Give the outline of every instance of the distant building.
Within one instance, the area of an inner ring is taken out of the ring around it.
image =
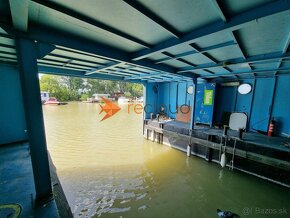
[[[49,92],[45,91],[42,91],[41,94],[41,99],[42,103],[43,103],[49,100]]]
[[[93,102],[98,102],[102,100],[101,97],[108,99],[110,99],[111,101],[110,94],[95,94],[91,95],[93,96],[92,100],[93,98]]]

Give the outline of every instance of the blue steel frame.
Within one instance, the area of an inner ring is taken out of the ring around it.
[[[105,24],[101,22],[95,20],[87,16],[80,13],[74,11],[74,10],[64,7],[61,5],[51,1],[33,0],[31,0],[39,4],[47,7],[60,12],[67,15],[75,18],[99,28],[103,29],[110,33],[118,36],[131,41],[142,46],[146,48],[150,48],[151,46],[147,43],[128,34],[122,31],[120,31]]]
[[[157,44],[150,49],[146,49],[136,52],[132,56],[133,60],[139,60],[148,57],[152,55],[166,50],[169,48],[177,45],[194,43],[197,39],[202,37],[208,35],[219,32],[227,31],[233,31],[237,30],[251,22],[264,17],[277,13],[285,11],[290,9],[290,1],[278,0],[253,9],[247,11],[233,17],[226,22],[222,18],[222,21],[211,24],[207,26],[196,29],[184,35],[179,39],[173,38],[169,39]]]
[[[285,53],[277,52],[273,52],[275,53],[270,53],[261,55],[257,55],[246,58],[240,58],[228,60],[227,62],[211,63],[203,64],[196,67],[190,67],[180,68],[178,72],[186,72],[201,69],[208,69],[216,67],[222,67],[226,65],[227,66],[238,64],[245,64],[261,62],[268,62],[286,59],[290,59],[290,52],[283,52]]]
[[[286,11],[290,9],[290,0],[282,0],[274,1],[253,9],[248,10],[230,18],[226,17],[217,1],[212,2],[216,11],[219,15],[221,20],[182,35],[170,24],[139,3],[129,0],[122,0],[129,5],[173,35],[174,37],[154,45],[149,45],[134,37],[100,22],[65,7],[54,2],[35,0],[33,1],[45,7],[58,11],[71,17],[75,18],[123,38],[143,46],[146,48],[131,54],[125,52],[100,43],[92,43],[86,40],[57,31],[53,31],[34,24],[30,24],[29,33],[26,35],[28,14],[26,4],[27,0],[18,6],[15,0],[10,0],[12,18],[14,29],[11,30],[8,20],[1,18],[2,22],[1,26],[11,34],[18,36],[28,37],[33,40],[37,40],[44,43],[48,43],[65,46],[71,48],[96,54],[102,57],[110,58],[117,64],[121,62],[135,64],[159,72],[161,77],[163,72],[180,76],[191,77],[193,73],[199,77],[199,73],[192,71],[200,69],[208,73],[208,75],[201,75],[202,78],[208,78],[228,76],[230,74],[237,78],[241,74],[250,74],[255,75],[256,71],[251,67],[251,63],[268,60],[269,61],[279,61],[280,63],[285,59],[289,59],[289,53],[286,52],[289,45],[289,39],[282,52],[265,54],[265,56],[260,56],[246,57],[245,52],[239,43],[235,35],[235,31],[240,29],[263,17]],[[207,48],[197,48],[194,43],[198,39],[204,36],[220,32],[232,33],[232,41],[214,45]],[[228,46],[235,45],[240,49],[241,54],[241,58],[234,59],[223,62],[217,62],[214,58],[209,56],[208,51]],[[188,55],[197,53],[201,54],[210,59],[211,63],[196,65],[181,58]],[[176,55],[172,55],[166,50],[175,46],[185,44],[192,45],[193,51],[186,52]],[[232,71],[227,66],[239,63],[248,64],[249,71],[241,72]],[[177,60],[190,66],[189,67],[177,68],[162,64],[160,64],[172,59]],[[155,61],[151,61],[143,59],[159,53],[161,53],[169,57]],[[220,67],[225,70],[223,74],[216,74],[210,70],[214,67]],[[102,67],[90,70],[86,74],[95,74],[101,72]],[[270,68],[264,70],[271,71],[289,70],[281,68],[280,65],[276,69]],[[150,82],[163,80],[159,77],[146,80]],[[23,14],[23,18],[15,15],[18,13]],[[144,75],[140,74],[140,79]],[[175,76],[171,79],[177,79]],[[131,69],[132,73],[135,70]]]
[[[36,194],[36,202],[45,202],[52,197],[52,191],[48,158],[44,124],[43,117],[40,94],[37,63],[37,50],[35,42],[28,39],[18,38],[16,40],[18,61],[20,70],[21,83],[23,95],[23,99],[25,111],[30,149]]]

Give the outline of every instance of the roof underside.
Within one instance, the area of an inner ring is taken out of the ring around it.
[[[290,73],[290,51],[289,47],[290,23],[290,0],[271,1],[267,0],[177,0],[105,0],[91,1],[67,0],[45,1],[36,0],[10,1],[0,0],[0,52],[0,61],[17,64],[15,37],[20,35],[35,40],[39,50],[44,54],[38,58],[39,72],[96,78],[140,82],[144,81],[151,82],[187,81],[194,77],[213,80],[218,79],[229,79],[246,78],[256,76],[272,76]]]

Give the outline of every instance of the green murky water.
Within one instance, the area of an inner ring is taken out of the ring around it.
[[[194,157],[187,158],[185,153],[145,140],[142,136],[142,115],[134,114],[131,110],[128,115],[127,107],[123,105],[121,111],[107,120],[99,122],[104,114],[99,115],[100,107],[96,104],[70,103],[64,106],[43,106],[47,136],[48,147],[73,213],[75,217],[133,217],[168,218],[172,217],[185,218],[216,218],[216,208],[233,211],[243,217],[290,217],[290,190],[248,175],[227,169],[222,169],[214,163],[210,164],[200,158]]]

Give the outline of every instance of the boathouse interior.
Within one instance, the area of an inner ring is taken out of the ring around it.
[[[22,215],[59,214],[52,192],[52,186],[40,95],[38,73],[141,83],[144,87],[144,103],[148,110],[144,110],[144,135],[154,140],[155,134],[165,142],[186,151],[185,143],[180,146],[171,141],[170,133],[179,133],[180,141],[190,138],[202,147],[192,148],[191,153],[202,156],[209,160],[218,160],[218,151],[210,145],[219,144],[225,126],[229,125],[230,116],[234,113],[246,114],[246,125],[243,129],[243,137],[238,137],[239,131],[229,129],[229,137],[238,138],[237,168],[282,184],[289,187],[290,153],[289,143],[290,131],[290,6],[290,0],[222,0],[119,0],[106,0],[85,2],[76,0],[43,1],[39,0],[0,0],[0,163],[1,179],[0,204],[16,202],[22,205]],[[158,115],[162,107],[169,120],[159,120]],[[249,88],[246,94],[239,90],[242,84]],[[184,104],[190,114],[181,113],[181,108]],[[251,171],[248,166],[257,162],[256,168]],[[45,203],[46,209],[34,209]],[[272,175],[268,172],[273,170],[277,172]],[[273,121],[275,125],[274,131],[272,127]],[[268,136],[270,130],[273,137]],[[258,171],[262,166],[263,172]]]

